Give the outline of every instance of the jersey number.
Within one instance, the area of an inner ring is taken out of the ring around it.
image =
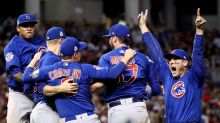
[[[125,80],[125,78],[124,75],[125,77],[124,73],[120,76],[119,81],[119,83],[126,82],[131,83],[136,79],[138,71],[138,67],[137,64],[133,64],[135,65],[127,65],[127,69],[126,67],[125,71],[132,71],[132,73],[131,77],[127,80]]]

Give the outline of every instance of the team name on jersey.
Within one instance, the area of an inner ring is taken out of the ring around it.
[[[122,60],[123,56],[110,56],[110,58],[112,65],[118,64],[118,63]],[[133,58],[130,60],[129,60],[128,64],[131,64],[129,65],[134,64],[135,64],[135,62]]]
[[[76,79],[80,79],[81,75],[81,70],[77,69],[66,69],[58,68],[59,69],[54,69],[54,70],[49,72],[49,78],[52,80],[54,80],[58,78],[65,77]],[[72,70],[72,74],[71,75],[71,70]]]

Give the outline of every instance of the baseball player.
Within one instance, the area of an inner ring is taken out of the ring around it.
[[[7,45],[4,50],[4,55],[6,63],[6,69],[8,73],[10,76],[10,78],[8,82],[9,92],[9,98],[7,108],[8,106],[7,115],[7,123],[20,123],[24,121],[24,117],[26,113],[31,112],[32,109],[34,104],[32,100],[28,98],[29,96],[27,95],[32,94],[33,90],[33,86],[29,83],[24,84],[21,80],[21,76],[23,73],[26,67],[29,63],[33,57],[36,52],[43,47],[46,47],[45,40],[38,36],[34,35],[35,29],[35,24],[37,24],[38,23],[33,15],[29,14],[23,14],[18,17],[17,22],[17,31],[19,34],[14,36]]]
[[[69,94],[63,93],[57,96],[57,98],[55,101],[57,111],[60,117],[64,119],[66,123],[99,123],[98,117],[94,113],[94,107],[91,101],[90,86],[90,79],[113,79],[118,77],[122,72],[125,68],[128,61],[135,55],[135,51],[130,49],[126,51],[124,56],[117,65],[111,68],[94,66],[89,64],[82,64],[76,63],[80,61],[81,55],[80,50],[85,48],[88,45],[84,42],[78,42],[77,38],[70,37],[65,39],[61,44],[60,52],[62,57],[62,62],[59,62],[51,66],[47,66],[34,71],[33,67],[35,66],[40,56],[40,53],[36,54],[32,61],[30,63],[25,71],[24,76],[21,77],[26,81],[32,80],[37,81],[47,80],[50,85],[60,85],[67,78],[71,78],[75,82],[79,84],[79,88],[75,96]]]
[[[30,117],[30,122],[33,123],[45,123],[46,120],[47,122],[48,123],[59,123],[60,121],[60,119],[58,115],[55,111],[53,111],[49,105],[54,103],[53,97],[47,97],[44,95],[51,96],[52,96],[56,94],[57,92],[56,88],[60,88],[61,92],[68,92],[69,90],[68,85],[69,87],[74,86],[76,86],[69,92],[71,93],[76,91],[77,87],[76,83],[71,83],[65,82],[57,87],[47,85],[47,82],[45,82],[39,81],[41,82],[36,81],[35,83],[34,96],[34,101],[36,105],[32,111]],[[41,68],[41,67],[51,65],[57,62],[61,61],[60,57],[58,56],[60,48],[60,44],[61,42],[66,36],[63,28],[59,27],[53,27],[49,29],[46,34],[47,44],[47,50],[43,51],[41,58],[38,63],[38,67]]]
[[[153,62],[150,58],[139,52],[135,56],[129,63],[126,69],[119,78],[105,82],[106,87],[106,91],[105,100],[108,105],[108,123],[151,123],[147,111],[145,101],[148,97],[145,91],[147,81],[151,86],[154,93],[159,94],[160,92],[159,80],[158,77],[157,70]],[[129,48],[130,43],[130,33],[128,27],[120,24],[116,24],[109,29],[109,34],[103,37],[109,37],[109,44],[114,50],[107,53],[102,56],[99,61],[99,66],[106,67],[111,67],[118,63],[123,56],[125,50]]]
[[[168,54],[163,55],[162,50],[157,40],[153,36],[150,32],[146,25],[147,15],[147,9],[144,15],[143,11],[138,17],[139,21],[139,25],[144,37],[144,42],[148,48],[153,60],[159,65],[160,69],[160,79],[163,83],[165,96],[165,107],[166,123],[202,123],[201,116],[201,101],[204,83],[205,69],[204,57],[203,54],[204,50],[203,46],[204,42],[204,25],[207,21],[202,17],[200,15],[200,8],[197,11],[197,16],[195,22],[196,27],[196,31],[193,48],[192,57],[186,52],[181,49],[176,49]],[[167,58],[168,64],[166,61]]]

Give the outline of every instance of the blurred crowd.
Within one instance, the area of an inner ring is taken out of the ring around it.
[[[205,60],[207,69],[206,80],[206,84],[204,89],[204,93],[202,103],[202,112],[205,123],[220,123],[220,33],[216,30],[206,30],[205,37]],[[45,37],[46,30],[52,26],[63,26],[69,37],[70,36],[74,36],[78,38],[83,41],[85,41],[89,44],[87,50],[83,52],[83,56],[82,62],[97,64],[100,56],[111,49],[108,44],[107,40],[102,38],[102,35],[106,34],[109,27],[115,23],[119,21],[117,20],[113,21],[107,20],[100,24],[93,24],[89,23],[85,20],[81,21],[83,22],[77,23],[72,21],[68,21],[64,24],[54,23],[41,23],[37,25],[37,33],[43,37]],[[5,118],[7,111],[7,96],[8,92],[7,83],[7,75],[5,69],[5,62],[3,53],[4,49],[8,42],[16,33],[16,18],[9,17],[4,20],[0,20],[0,86],[0,123],[6,123]],[[182,48],[192,54],[193,39],[195,34],[195,30],[183,32],[176,31],[169,28],[165,26],[155,26],[150,26],[152,32],[156,37],[163,48],[164,52],[170,51],[176,48]],[[152,123],[162,123],[164,120],[164,99],[163,94],[159,96],[151,97],[146,103],[151,120]],[[104,88],[101,89],[93,93],[93,98],[92,100],[96,106],[95,112],[100,116],[101,123],[107,123],[107,108],[104,102],[103,97]],[[142,37],[139,27],[134,23],[129,23],[128,26],[130,27],[133,46],[135,49],[147,54],[145,45],[143,44]]]

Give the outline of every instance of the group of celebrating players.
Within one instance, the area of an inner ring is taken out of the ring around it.
[[[7,117],[7,123],[22,123],[26,122],[35,123],[101,123],[98,117],[94,112],[94,106],[91,100],[91,93],[90,89],[94,90],[100,87],[98,83],[102,83],[106,86],[105,101],[108,107],[108,123],[150,123],[150,118],[147,112],[146,102],[149,97],[146,91],[146,86],[149,85],[152,91],[151,95],[156,95],[161,94],[161,86],[163,86],[165,101],[165,123],[202,123],[201,112],[201,101],[204,83],[205,72],[204,53],[204,26],[206,21],[200,14],[200,10],[198,7],[195,23],[196,30],[193,47],[192,55],[181,49],[176,49],[167,54],[163,54],[160,44],[150,31],[147,25],[147,20],[148,10],[139,14],[137,18],[142,35],[144,43],[150,55],[149,57],[144,54],[132,49],[132,44],[130,38],[130,32],[127,26],[120,24],[113,25],[108,32],[103,38],[107,38],[112,51],[105,54],[100,57],[98,65],[84,64],[79,63],[81,58],[81,51],[86,49],[87,43],[79,40],[75,37],[68,37],[62,27],[51,27],[46,34],[46,41],[42,38],[35,35],[35,24],[38,23],[33,15],[29,14],[23,14],[18,17],[17,22],[17,30],[18,34],[13,37],[4,49],[4,54],[6,62],[6,69],[11,78],[8,80],[9,94]]]

